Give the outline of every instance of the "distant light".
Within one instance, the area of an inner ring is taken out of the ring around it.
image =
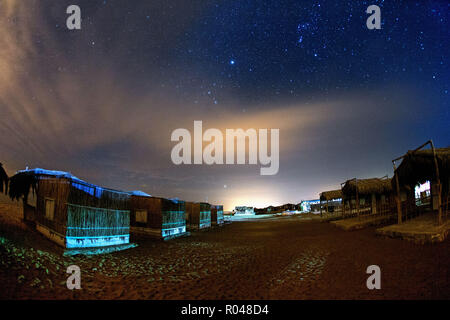
[[[230,65],[234,65],[235,64],[235,60],[230,60],[229,64],[230,62]]]

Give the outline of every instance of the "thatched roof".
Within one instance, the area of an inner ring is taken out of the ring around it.
[[[425,150],[409,151],[405,154],[401,163],[398,167],[395,173],[398,177],[399,183],[401,187],[406,186],[414,186],[419,183],[423,183],[428,180],[432,181],[436,181],[436,173],[433,153],[431,149]],[[450,147],[440,148],[435,149],[437,164],[438,164],[440,179],[443,186],[448,191],[449,178],[450,176]],[[394,186],[395,188],[395,179],[393,179]]]
[[[337,189],[337,190],[326,191],[321,193],[320,196],[320,200],[330,200],[342,198],[342,191],[341,189]]]
[[[43,178],[49,178],[64,179],[70,181],[73,187],[91,195],[95,195],[96,198],[105,197],[110,197],[114,194],[118,194],[130,197],[129,193],[117,190],[101,187],[84,181],[67,172],[61,171],[49,170],[38,168],[34,169],[29,169],[18,171],[14,176],[10,178],[9,189],[9,195],[11,199],[18,200],[23,197],[26,202],[27,200],[30,189],[35,193],[39,180]]]
[[[391,179],[387,178],[371,178],[369,179],[355,179],[347,180],[345,184],[342,189],[342,194],[348,196],[352,196],[356,194],[356,192],[363,195],[374,194],[379,194],[388,193],[392,191]]]

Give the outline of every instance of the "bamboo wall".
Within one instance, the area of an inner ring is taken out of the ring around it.
[[[162,217],[162,225],[163,229],[182,227],[186,225],[185,214],[185,202],[179,200],[161,199],[163,216]]]
[[[447,222],[450,218],[450,175],[449,177],[448,175],[447,180],[446,188],[443,188],[442,203],[443,220]],[[445,177],[444,176],[443,181],[445,181]],[[443,185],[445,185],[444,182]]]
[[[322,214],[331,216],[336,215],[340,215],[342,212],[343,203],[342,200],[330,199],[332,200],[320,200],[320,213]]]
[[[99,237],[110,236],[127,235],[129,234],[130,220],[129,211],[127,210],[110,209],[90,207],[68,204],[67,221],[67,237]]]
[[[402,220],[403,221],[409,220],[429,212],[437,212],[438,208],[438,202],[437,204],[438,194],[437,196],[438,191],[436,187],[436,182],[432,181],[430,182],[431,192],[431,196],[426,199],[420,199],[425,204],[417,205],[415,197],[414,188],[411,186],[403,187],[401,190],[401,198]],[[448,192],[442,194],[442,209],[443,219],[446,220],[448,219],[448,214],[449,210],[448,208],[449,196]]]
[[[351,196],[345,195],[343,197],[342,207],[345,218],[356,217],[364,218],[367,217],[380,216],[384,215],[386,216],[395,215],[396,211],[394,194],[390,192],[383,194],[358,194],[357,198],[355,194]]]

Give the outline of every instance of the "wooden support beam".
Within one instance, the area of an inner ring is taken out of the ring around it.
[[[322,202],[320,199],[320,205],[319,203],[320,211],[320,215],[322,218]]]
[[[357,179],[355,179],[356,193],[356,202],[357,214],[358,218],[360,214],[359,201],[359,195],[357,183]]]
[[[432,148],[434,161],[435,167],[437,184],[438,200],[438,225],[442,225],[443,224],[442,215],[442,209],[443,205],[442,204],[442,186],[440,182],[439,169],[437,161],[435,149],[432,140],[428,141],[430,142]]]

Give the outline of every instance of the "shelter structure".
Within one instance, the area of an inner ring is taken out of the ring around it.
[[[394,177],[392,183],[396,195],[397,209],[397,220],[400,225],[403,221],[427,212],[435,212],[437,224],[441,225],[448,219],[449,213],[450,163],[450,147],[439,148],[435,148],[431,140],[414,150],[409,151],[401,157],[393,160],[394,172]],[[401,160],[400,166],[396,167],[396,163]],[[422,149],[428,145],[432,148],[429,149]]]
[[[9,196],[13,199],[24,199],[24,218],[35,223],[36,230],[59,245],[67,249],[76,248],[92,248],[117,246],[129,244],[129,236],[130,218],[129,203],[130,195],[125,192],[105,188],[85,182],[66,172],[47,170],[36,168],[37,169],[18,171],[10,180]],[[36,206],[27,205],[28,198],[30,191],[36,194]]]
[[[198,230],[207,228],[211,227],[211,206],[209,203],[199,202],[185,202],[185,213],[186,223],[188,230]]]
[[[134,191],[130,193],[130,229],[132,234],[137,234],[146,235],[165,240],[181,236],[188,235],[186,228],[185,209],[185,202],[178,200],[153,197],[140,191]]]
[[[211,205],[211,221],[212,225],[222,225],[224,222],[224,218],[223,205]]]
[[[342,188],[343,215],[346,217],[358,216],[389,215],[393,212],[393,197],[391,179],[386,176],[382,178],[358,179],[354,178],[345,182]]]
[[[323,206],[322,203],[325,202],[325,213],[327,214],[331,213],[336,214],[338,214],[342,212],[342,191],[341,189],[337,189],[335,190],[325,191],[320,194],[320,212],[321,216],[323,214],[322,210]]]

